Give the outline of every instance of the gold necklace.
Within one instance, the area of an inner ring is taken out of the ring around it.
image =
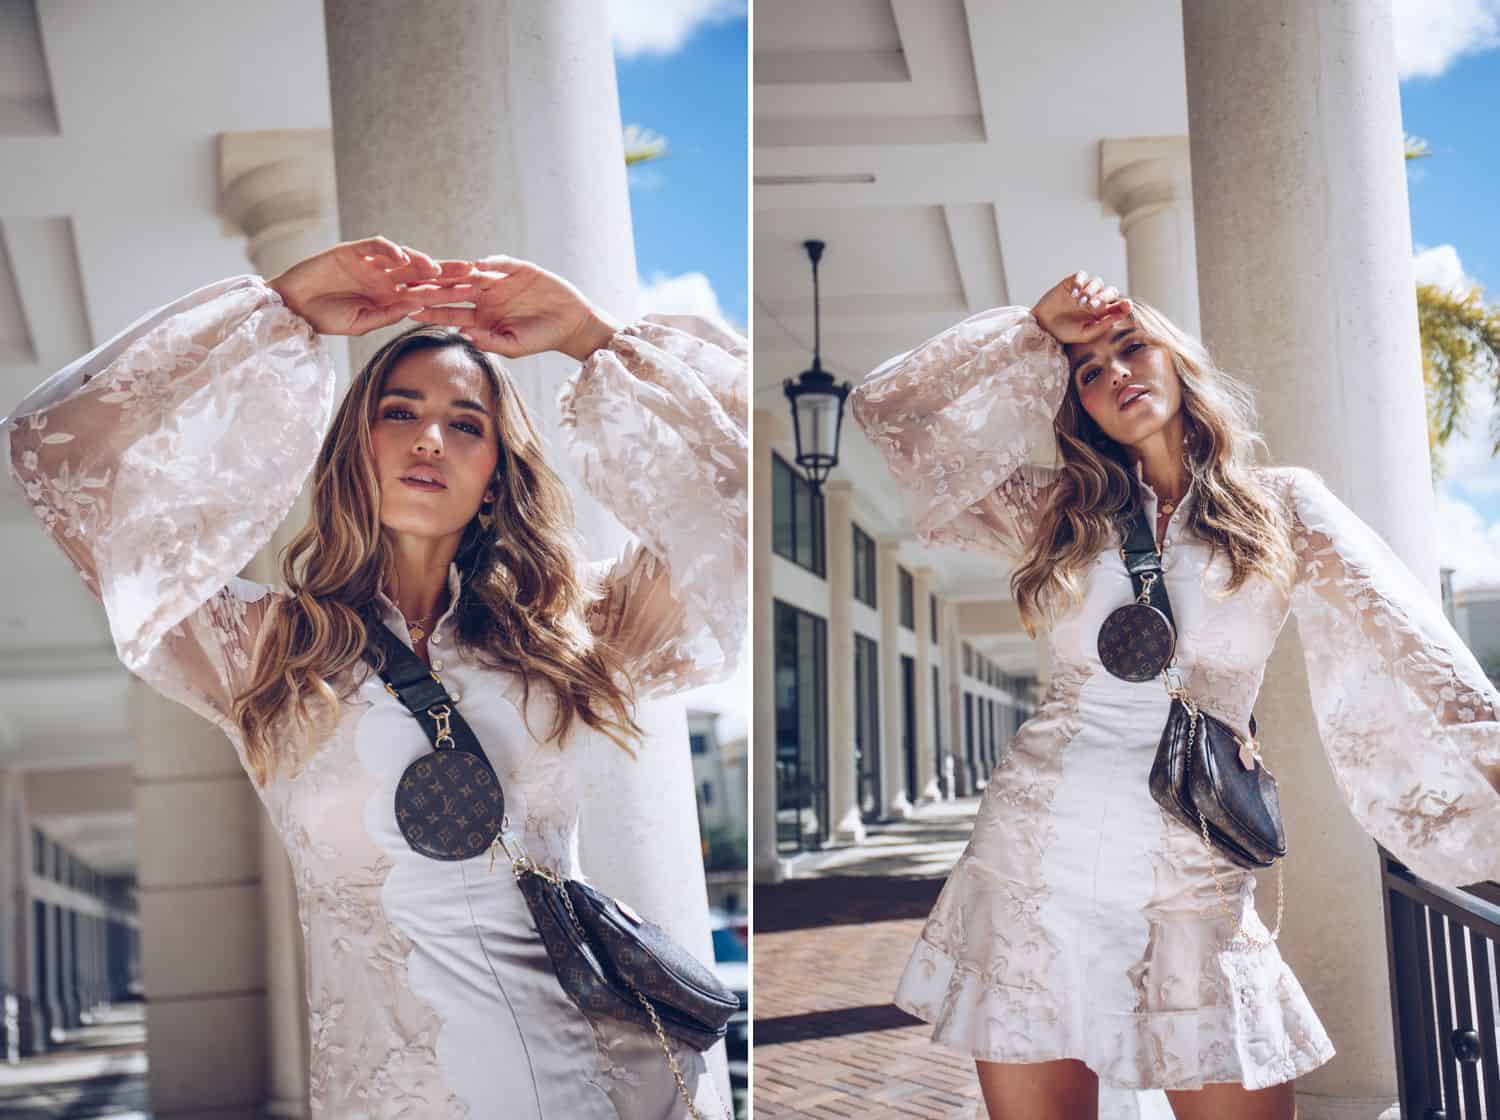
[[[428,634],[427,625],[437,612],[436,606],[433,611],[417,623],[413,623],[398,609],[398,613],[402,613],[403,620],[406,624],[414,643],[422,641]]]

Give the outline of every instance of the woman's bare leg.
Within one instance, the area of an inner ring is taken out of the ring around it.
[[[1177,1120],[1296,1120],[1295,1097],[1295,1080],[1256,1090],[1247,1090],[1238,1083],[1217,1083],[1205,1085],[1201,1090],[1167,1090],[1166,1094]]]
[[[1098,1077],[1081,1061],[1074,1058],[1032,1063],[1005,1063],[977,1060],[976,1064],[981,1091],[990,1120],[1095,1120],[1098,1108]]]

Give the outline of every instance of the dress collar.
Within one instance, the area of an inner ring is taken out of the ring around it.
[[[454,612],[459,600],[462,583],[460,572],[456,561],[450,561],[448,572],[447,584],[450,595],[450,603],[431,629],[430,633],[435,633],[447,624]],[[376,591],[376,601],[381,609],[383,618],[387,621],[399,625],[398,634],[405,629],[404,617],[391,599],[382,591]]]
[[[1136,478],[1142,490],[1150,496],[1151,512],[1154,518],[1159,499],[1155,491],[1145,479],[1141,460],[1136,460],[1134,464],[1134,470]],[[1185,508],[1195,495],[1195,480],[1190,473],[1188,487],[1174,509],[1171,516],[1175,518],[1178,512]]]

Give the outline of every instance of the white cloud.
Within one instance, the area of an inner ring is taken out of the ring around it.
[[[1500,0],[1393,0],[1395,43],[1400,78],[1439,76],[1456,58],[1500,46]]]
[[[1465,272],[1455,247],[1449,243],[1429,248],[1417,247],[1413,257],[1414,278],[1417,284],[1433,284],[1461,293],[1466,293],[1475,281]]]
[[[699,27],[742,17],[747,13],[747,0],[610,0],[610,18],[616,53],[627,58],[643,55],[669,55],[679,50]]]
[[[707,276],[700,272],[691,272],[673,276],[657,273],[648,280],[641,281],[640,294],[642,313],[681,314],[697,315],[716,323],[728,325],[738,333],[743,333],[743,328],[735,324],[721,309],[715,292]]]
[[[1439,494],[1435,514],[1435,527],[1438,534],[1440,563],[1444,566],[1454,568],[1453,584],[1456,591],[1479,585],[1493,585],[1500,570],[1500,522],[1486,525],[1481,516],[1471,505],[1445,494]]]

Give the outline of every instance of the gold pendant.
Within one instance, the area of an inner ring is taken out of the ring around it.
[[[409,624],[409,629],[413,642],[417,642],[423,640],[426,635],[426,631],[419,622],[418,624]]]

